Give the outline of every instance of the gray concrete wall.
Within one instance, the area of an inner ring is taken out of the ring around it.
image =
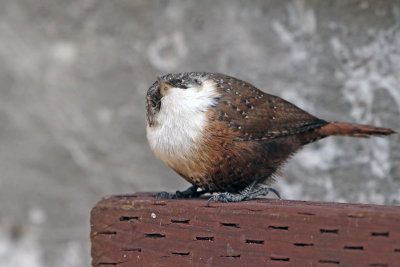
[[[148,147],[145,136],[145,92],[158,75],[169,72],[196,71],[221,72],[247,80],[263,90],[283,97],[314,114],[328,120],[339,120],[387,126],[400,131],[400,1],[150,1],[142,0],[84,0],[65,1],[43,0],[2,0],[0,7],[0,266],[89,266],[89,210],[103,195],[149,191],[185,189],[189,184],[154,158]],[[349,138],[329,138],[307,147],[295,156],[283,170],[275,186],[286,199],[351,202],[385,204],[400,204],[400,148],[398,135],[388,138],[353,139]]]

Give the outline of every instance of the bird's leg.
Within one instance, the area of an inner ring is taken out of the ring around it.
[[[208,200],[207,205],[208,207],[211,201],[220,202],[239,202],[241,201],[253,199],[257,197],[262,195],[264,196],[268,194],[270,192],[274,193],[279,199],[281,198],[279,193],[276,189],[266,187],[255,191],[252,191],[254,187],[258,184],[258,181],[254,181],[253,183],[248,186],[243,190],[237,194],[232,194],[228,192],[218,194],[213,196]]]
[[[188,198],[192,198],[197,197],[204,193],[206,193],[206,191],[197,191],[198,186],[192,186],[190,187],[184,191],[176,191],[176,193],[170,193],[163,191],[155,194],[155,200],[162,199],[171,199]]]

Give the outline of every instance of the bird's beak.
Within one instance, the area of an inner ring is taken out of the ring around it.
[[[153,125],[153,117],[148,116],[147,120],[149,128],[150,127],[154,126]]]

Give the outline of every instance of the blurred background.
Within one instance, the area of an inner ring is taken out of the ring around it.
[[[145,135],[145,93],[158,75],[173,72],[195,71],[222,72],[250,82],[262,90],[283,97],[313,114],[325,119],[357,122],[400,129],[400,1],[198,1],[94,0],[0,0],[0,266],[14,267],[19,266],[90,266],[89,210],[105,195],[152,191],[185,189],[190,185],[154,157],[149,149]],[[344,137],[329,138],[308,146],[296,155],[281,172],[275,185],[285,199],[383,204],[400,204],[400,151],[399,134],[388,138],[359,139]]]

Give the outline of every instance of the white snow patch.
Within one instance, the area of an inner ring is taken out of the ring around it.
[[[84,250],[82,246],[79,242],[75,241],[71,241],[66,244],[65,250],[64,248],[64,253],[57,264],[57,266],[62,267],[75,267],[84,266],[85,264],[83,260],[81,259],[84,259]]]
[[[0,238],[0,267],[23,267],[27,266],[32,267],[41,267],[45,266],[42,260],[42,255],[41,248],[39,243],[38,238],[35,234],[29,233],[22,238],[18,240],[13,240],[5,233],[0,230],[0,235],[3,238]]]

